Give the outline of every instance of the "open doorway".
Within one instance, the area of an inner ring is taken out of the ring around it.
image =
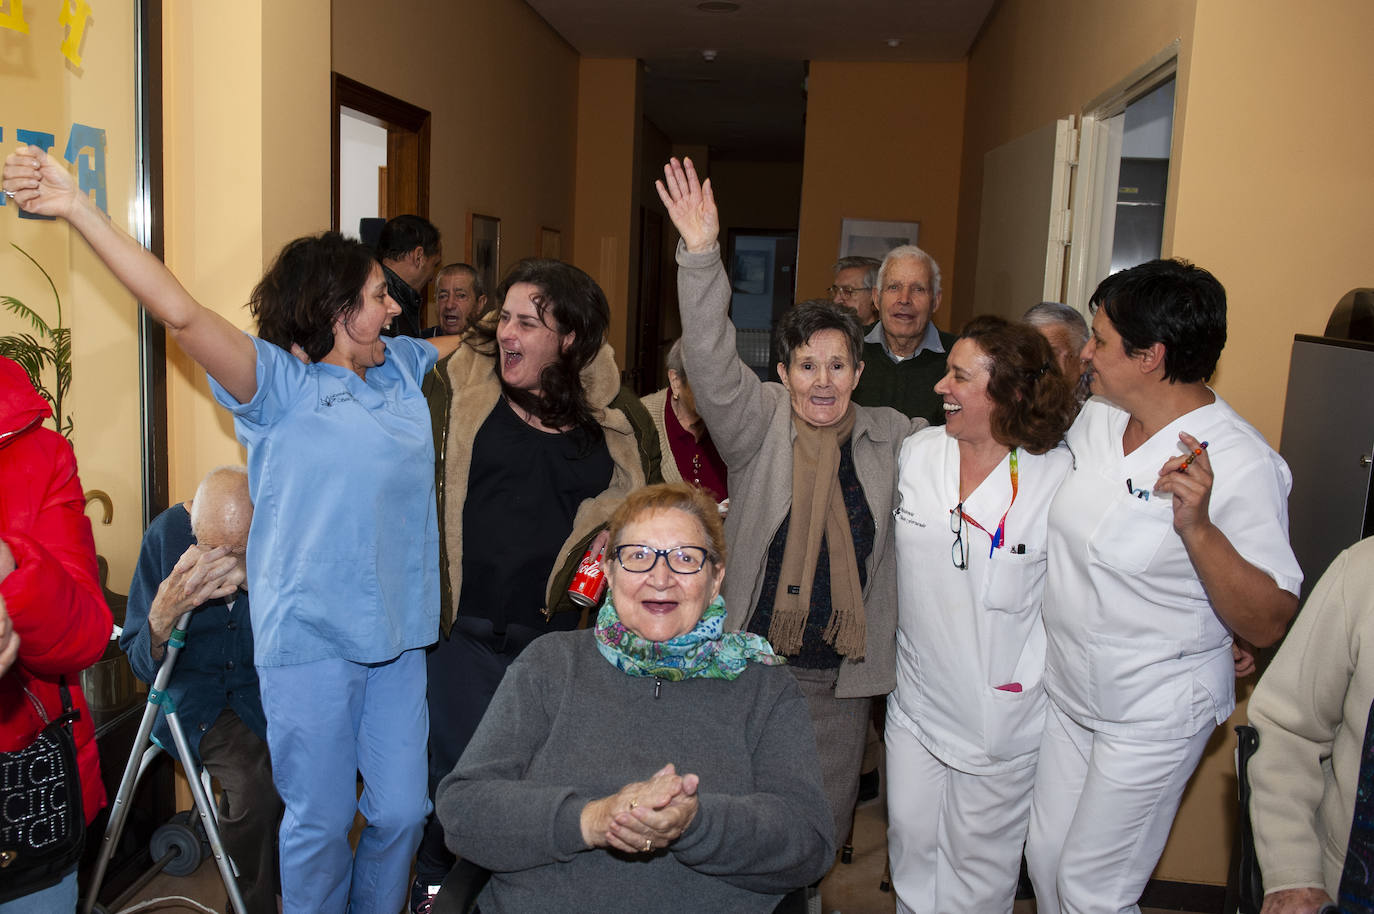
[[[430,112],[334,72],[332,76],[333,131],[332,144],[333,170],[332,217],[335,230],[367,239],[360,230],[358,213],[385,220],[405,213],[428,217],[429,209]],[[349,213],[345,222],[345,200]]]

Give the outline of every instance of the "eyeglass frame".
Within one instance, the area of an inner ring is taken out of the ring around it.
[[[646,544],[618,544],[609,551],[623,570],[632,574],[647,574],[653,571],[661,557],[672,574],[693,575],[701,572],[708,561],[714,563],[717,557],[707,548],[688,544],[682,544],[666,549],[656,549]],[[654,561],[644,570],[634,570],[627,568],[621,556],[621,551],[626,548],[635,548],[654,553]],[[682,550],[690,550],[699,551],[702,555],[701,563],[695,570],[683,571],[674,566],[669,555]]]
[[[846,300],[848,300],[861,291],[871,291],[874,287],[870,285],[855,287],[842,286],[833,284],[825,291],[833,298],[836,294],[840,294]]]
[[[963,536],[965,524],[963,508],[963,501],[950,510],[950,529],[955,535],[950,554],[952,563],[957,570],[968,571],[968,549],[967,542]],[[956,548],[960,557],[956,559]]]

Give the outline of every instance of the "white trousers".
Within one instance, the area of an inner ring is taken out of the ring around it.
[[[1040,914],[1139,914],[1137,903],[1165,845],[1184,790],[1215,727],[1209,723],[1190,738],[1153,740],[1110,735],[1084,728],[1063,713],[1051,699],[1041,746],[1033,796],[1026,856]]]
[[[951,768],[930,753],[916,736],[910,721],[893,700],[889,701],[885,737],[887,760],[888,843],[891,875],[899,914],[961,914],[967,912],[994,914],[1012,911],[1028,824],[1035,766],[997,774],[971,774]]]

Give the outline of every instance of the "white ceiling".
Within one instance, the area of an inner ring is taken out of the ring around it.
[[[739,10],[727,13],[701,11],[698,0],[526,0],[529,5],[584,57],[637,58],[645,62],[643,100],[645,115],[676,143],[709,145],[715,158],[801,159],[804,126],[806,62],[812,61],[949,61],[963,59],[997,0],[738,0]],[[703,50],[716,51],[714,63],[703,60]]]

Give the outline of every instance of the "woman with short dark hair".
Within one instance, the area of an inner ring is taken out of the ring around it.
[[[898,911],[1012,911],[1046,700],[1042,677],[1045,641],[1041,621],[1049,503],[1070,465],[1070,454],[1059,444],[1078,406],[1046,340],[1032,328],[992,316],[971,320],[949,352],[947,372],[934,388],[942,399],[947,424],[912,434],[901,450],[895,535],[898,571],[897,689],[889,696],[886,728],[890,861]]]
[[[1288,468],[1258,432],[1206,385],[1227,338],[1225,289],[1209,272],[1182,261],[1157,260],[1108,276],[1093,294],[1092,335],[1083,351],[1093,394],[1065,438],[1075,460],[1050,509],[1048,572],[1043,616],[1047,637],[1045,681],[1050,700],[1037,771],[1026,854],[1039,905],[1045,910],[1132,911],[1162,851],[1183,793],[1216,725],[1226,720],[1234,708],[1234,639],[1265,647],[1281,638],[1297,607],[1301,573],[1287,540]]]
[[[861,373],[862,331],[853,310],[827,302],[807,303],[785,311],[774,337],[781,357],[776,369],[782,385],[766,384],[739,358],[728,312],[731,289],[718,252],[718,214],[709,181],[700,183],[691,162],[673,159],[657,189],[682,237],[677,254],[684,347],[700,410],[730,471],[732,506],[725,525],[733,557],[724,585],[730,608],[728,627],[765,635],[787,662],[809,702],[837,836],[849,834],[872,697],[888,693],[895,683],[896,565],[892,539],[892,515],[897,453],[908,433],[927,425],[888,408],[859,407],[850,400]]]

